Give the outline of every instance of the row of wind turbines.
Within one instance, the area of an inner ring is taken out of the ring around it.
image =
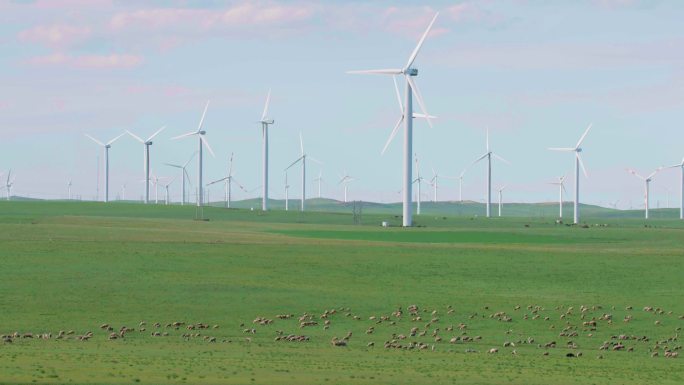
[[[353,74],[391,75],[400,111],[400,115],[381,152],[383,155],[403,125],[404,131],[403,151],[402,213],[402,225],[406,227],[412,226],[413,204],[412,188],[415,183],[418,189],[417,202],[417,213],[420,214],[421,185],[423,181],[417,166],[417,178],[413,178],[413,119],[424,119],[432,128],[432,120],[438,118],[429,114],[415,79],[419,73],[414,64],[423,45],[438,17],[438,12],[432,19],[404,66],[400,68],[353,71],[347,72]],[[268,210],[269,194],[269,127],[276,123],[268,114],[271,96],[271,91],[269,90],[263,112],[259,121],[262,131],[262,210]],[[203,206],[203,151],[205,147],[213,157],[214,153],[205,137],[206,133],[202,126],[210,103],[207,102],[196,130],[171,138],[173,140],[193,137],[197,139],[197,149],[193,156],[197,155],[197,206]],[[587,172],[581,157],[583,143],[592,128],[590,124],[573,147],[551,148],[549,150],[574,153],[574,183],[573,222],[577,224],[580,220],[580,168],[586,178]],[[487,169],[486,188],[486,216],[491,217],[492,191],[492,163],[493,159],[511,164],[507,160],[491,150],[489,143],[489,133],[487,129],[486,140],[486,151],[459,175],[459,196],[462,201],[462,183],[465,172],[469,167],[486,160]],[[301,168],[301,210],[305,211],[307,159],[321,165],[323,163],[305,153],[302,136],[300,132],[300,156],[284,169],[285,175],[285,194],[287,207],[289,185],[287,178],[287,171],[299,164]],[[128,131],[125,132],[144,145],[145,203],[149,202],[150,169],[150,148],[154,138],[166,128],[162,127],[146,140]],[[121,134],[108,142],[104,143],[88,135],[89,138],[105,149],[105,201],[109,201],[109,150],[114,142],[125,134]],[[232,154],[228,175],[209,184],[225,182],[227,204],[230,205],[232,184],[236,183],[244,191],[244,187],[235,180],[232,174]],[[649,183],[660,169],[645,177],[632,170],[628,171],[645,182],[645,214],[648,219],[649,205]],[[564,176],[551,183],[559,187],[559,215],[562,219],[563,197],[566,177]],[[183,182],[182,203],[185,204],[185,180],[188,175],[186,169],[193,157],[185,163],[167,165],[180,169]],[[669,168],[679,167],[682,171],[682,205],[679,216],[684,220],[684,159],[681,164],[670,166]],[[344,184],[344,194],[346,203],[348,184],[355,179],[346,173],[340,176],[340,184]],[[441,176],[433,171],[434,176],[431,181],[436,202],[439,178],[457,179],[452,177]],[[397,81],[397,75],[404,78],[405,91],[402,99]],[[499,216],[501,214],[503,187],[497,189],[499,200]],[[415,97],[421,112],[414,112],[413,103]],[[319,194],[322,175],[317,178]]]

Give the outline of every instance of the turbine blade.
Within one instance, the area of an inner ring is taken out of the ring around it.
[[[511,163],[502,157],[494,153],[492,153],[493,156],[498,159],[510,165]]]
[[[199,134],[197,133],[199,132],[194,131],[192,132],[191,132],[177,136],[171,138],[171,140],[175,140],[190,136]],[[144,144],[144,141],[143,142]]]
[[[402,103],[400,93],[398,87],[397,81],[396,80],[396,76],[392,76],[393,81],[394,85],[395,92],[400,110],[400,114],[404,114],[403,104]]]
[[[191,162],[194,157],[194,156],[199,152],[195,151],[188,160],[183,166],[184,169],[190,162]]]
[[[471,165],[471,166],[486,158],[489,154],[490,153],[486,153],[474,161]],[[465,173],[465,170],[464,171]]]
[[[301,154],[304,155],[304,151],[302,135],[301,130],[299,134],[300,144]]]
[[[207,186],[211,185],[224,181],[230,177],[225,177],[220,179],[219,179],[211,182],[207,184]]]
[[[413,63],[415,60],[423,44],[429,33],[439,14],[439,12],[437,12],[428,26],[411,55],[408,60],[407,65],[406,63],[406,68],[410,68]]]
[[[209,99],[206,104],[201,118],[197,129],[196,131],[198,134],[201,130],[205,117],[210,101]]]
[[[308,160],[310,160],[314,162],[320,164],[318,165],[323,165],[323,162],[320,161],[310,156],[307,156]]]
[[[646,180],[646,178],[641,175],[634,170],[632,169],[627,169],[627,172],[639,178],[639,179]]]
[[[403,114],[399,120],[398,120],[389,137],[382,151],[381,150],[381,155],[384,155],[385,152],[392,141],[396,135],[401,124],[404,118]]]
[[[589,132],[593,124],[591,122],[583,134],[580,138],[576,146],[576,148],[579,148]]]
[[[431,128],[432,127],[433,127],[432,123],[424,103],[420,92],[415,81],[413,80],[411,76],[406,76],[406,78],[410,85],[414,95],[415,96],[422,111],[426,116],[426,119]]]
[[[126,134],[127,133],[132,137],[141,143],[143,143],[144,145],[145,141],[143,139],[134,134],[128,130],[126,130]]]
[[[436,116],[423,114],[421,113],[413,113],[413,117],[415,118],[432,119],[437,119],[438,117]]]
[[[575,148],[548,148],[548,150],[555,151],[565,151],[569,152],[570,151],[575,151]]]
[[[588,179],[588,174],[585,167],[581,157],[578,152],[577,154],[576,152],[576,156],[578,160],[582,170],[586,178],[587,177]]]
[[[231,153],[231,155],[229,161],[229,170],[228,177],[232,176],[233,164],[233,159],[234,153]]]
[[[486,127],[486,148],[487,152],[490,152],[489,137],[489,129],[490,128]]]
[[[290,168],[296,164],[305,157],[302,156],[298,158],[287,167],[284,171],[286,171]]]
[[[147,139],[147,142],[151,141],[151,140],[164,130],[166,127],[167,126],[163,126],[158,130],[151,136]]]
[[[269,89],[266,100],[263,112],[260,120],[263,121],[266,119],[270,102],[271,94],[271,89]]]
[[[212,156],[213,157],[215,157],[215,155],[211,147],[208,142],[204,136],[205,135],[200,135],[200,139],[204,144],[207,148]]]
[[[96,143],[102,146],[105,146],[105,144],[89,135],[90,134],[83,134],[87,137]]]
[[[180,168],[182,169],[183,167],[184,166],[167,163],[164,163],[165,165],[176,168]]]
[[[114,138],[108,142],[107,141],[107,145],[109,145],[113,144],[113,143],[124,135],[125,135],[125,132],[122,133]]]
[[[381,69],[377,70],[365,70],[347,71],[348,74],[371,74],[392,75],[399,75],[403,73],[404,72],[400,69]]]

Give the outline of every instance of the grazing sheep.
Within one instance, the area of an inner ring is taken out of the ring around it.
[[[490,349],[489,349],[488,353],[491,354],[498,353],[498,349],[496,348],[492,348]]]

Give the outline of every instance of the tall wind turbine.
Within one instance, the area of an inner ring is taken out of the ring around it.
[[[439,180],[440,178],[453,179],[458,179],[453,177],[440,175],[433,167],[432,169],[433,177],[429,182],[430,184],[433,188],[433,202],[437,202],[438,200],[438,186]]]
[[[202,130],[204,120],[209,105],[209,101],[207,101],[198,126],[197,130],[171,138],[173,140],[197,135],[198,139],[198,162],[197,185],[198,190],[197,199],[197,207],[203,207],[203,186],[202,181],[203,163],[202,165],[203,157],[203,146],[206,146],[210,154],[214,157],[214,153],[205,137],[206,131]]]
[[[676,164],[668,167],[666,168],[680,168],[681,170],[680,191],[680,220],[684,219],[684,158],[683,158],[681,163],[680,164]]]
[[[655,175],[662,170],[662,167],[657,169],[653,172],[645,177],[641,175],[631,168],[626,171],[631,174],[644,181],[645,187],[644,201],[645,213],[645,219],[649,219],[649,214],[650,192],[650,183]]]
[[[551,182],[548,184],[557,185],[559,188],[559,218],[562,219],[563,217],[563,195],[564,191],[566,191],[564,184],[566,177],[565,175],[561,177],[559,177],[557,182]]]
[[[502,215],[502,207],[503,203],[502,202],[502,193],[506,186],[502,186],[504,187],[500,187],[497,191],[498,191],[498,216],[501,217]]]
[[[459,200],[462,204],[463,200],[462,192],[463,180],[464,176],[467,170],[467,168],[462,171],[458,178],[459,180]]]
[[[129,135],[144,145],[144,161],[145,187],[145,198],[144,202],[145,204],[149,203],[149,195],[150,173],[150,147],[153,143],[152,140],[167,127],[163,126],[153,134],[146,140],[144,140],[140,137],[127,130],[126,131]]]
[[[104,154],[105,160],[104,165],[105,185],[105,189],[104,202],[109,202],[109,150],[114,142],[124,135],[124,132],[113,139],[106,143],[100,141],[87,134],[83,134],[96,143],[104,148]]]
[[[581,168],[585,176],[585,177],[589,177],[587,173],[581,158],[580,154],[582,150],[581,146],[588,133],[592,126],[590,123],[589,125],[583,134],[580,138],[575,147],[569,148],[548,148],[553,151],[575,152],[575,189],[574,212],[574,224],[578,224],[580,215],[579,210],[579,170],[581,166]]]
[[[301,212],[305,211],[306,191],[306,165],[307,155],[304,150],[302,136],[300,131],[300,142],[301,156],[289,165],[285,170],[286,171],[301,161],[302,171],[302,180],[301,187],[302,191],[301,206]],[[307,157],[311,160],[317,163],[322,164],[321,162],[311,157]]]
[[[181,205],[184,205],[186,201],[186,178],[187,176],[189,181],[189,176],[186,169],[188,165],[192,160],[197,153],[198,152],[193,152],[193,153],[186,163],[182,165],[166,163],[164,164],[171,167],[177,168],[181,170],[181,178],[182,182],[181,189]]]
[[[262,210],[267,212],[268,208],[268,151],[268,133],[269,125],[274,124],[274,120],[267,118],[271,95],[271,90],[269,89],[266,100],[264,109],[260,121],[262,128],[262,165],[263,169],[262,174]]]
[[[474,161],[473,165],[486,158],[487,160],[487,173],[486,188],[487,192],[486,201],[486,217],[491,217],[491,213],[492,173],[492,156],[508,164],[511,164],[507,160],[496,154],[490,150],[489,137],[489,131],[487,128],[486,133],[486,153]]]
[[[72,195],[71,192],[72,182],[70,179],[68,182],[68,200],[71,200]]]
[[[340,176],[340,180],[338,184],[343,184],[344,190],[344,203],[348,203],[348,184],[356,179],[348,175],[345,170],[344,176]]]
[[[415,96],[426,119],[431,126],[431,118],[427,113],[422,97],[416,83],[412,78],[418,75],[418,70],[412,66],[439,13],[435,15],[413,51],[409,57],[408,61],[404,67],[400,69],[386,69],[376,70],[354,71],[348,73],[361,74],[403,75],[406,81],[405,103],[402,107],[402,115],[390,136],[390,142],[403,120],[405,127],[404,139],[403,184],[403,216],[402,225],[408,227],[412,225],[412,185],[413,181],[412,174],[412,158],[413,152],[412,148],[413,124],[413,106],[412,97]]]
[[[220,179],[211,182],[206,186],[208,186],[224,181],[224,186],[225,192],[224,203],[226,208],[230,208],[232,200],[232,183],[236,183],[241,190],[246,191],[244,187],[238,182],[234,179],[233,174],[233,158],[234,154],[232,152],[229,161],[228,175]]]

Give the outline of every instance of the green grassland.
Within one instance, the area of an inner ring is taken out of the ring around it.
[[[551,215],[493,219],[429,212],[416,218],[417,228],[379,227],[380,222],[400,223],[393,213],[365,209],[361,225],[355,225],[349,212],[262,212],[245,209],[204,208],[205,221],[194,220],[197,213],[193,206],[161,206],[120,203],[2,201],[0,207],[0,335],[52,333],[52,339],[16,338],[0,344],[0,383],[147,384],[173,383],[252,384],[645,384],[684,384],[684,358],[664,358],[664,351],[679,348],[678,328],[684,327],[684,273],[684,223],[663,217],[647,222],[641,219],[588,213],[586,227],[557,225]],[[384,343],[401,334],[408,336],[413,326],[427,335],[395,339],[397,344],[424,343],[427,349],[384,348]],[[98,328],[102,323],[135,328],[122,339],[108,340],[109,332]],[[306,342],[274,341],[278,331],[310,337]],[[318,325],[300,328],[298,316],[310,314]],[[347,347],[331,346],[332,337],[343,337],[352,331]],[[334,309],[328,330],[323,327],[323,312]],[[450,343],[451,337],[481,337],[474,341]],[[256,316],[274,320],[269,326],[252,323]],[[209,329],[187,330],[187,324],[210,324]],[[73,338],[90,331],[94,334],[87,342]],[[414,304],[419,307],[418,315],[410,315],[406,307]],[[67,338],[55,339],[59,331],[75,331]],[[596,330],[582,324],[596,318]],[[622,351],[611,350],[618,341],[626,346]],[[294,314],[292,319],[279,320],[277,314]],[[185,322],[178,330],[165,324]],[[611,343],[609,350],[598,350],[605,341]],[[399,318],[390,314],[400,308],[404,311]],[[437,328],[442,342],[431,336]],[[169,336],[151,336],[156,330]],[[201,334],[186,339],[182,334]]]

